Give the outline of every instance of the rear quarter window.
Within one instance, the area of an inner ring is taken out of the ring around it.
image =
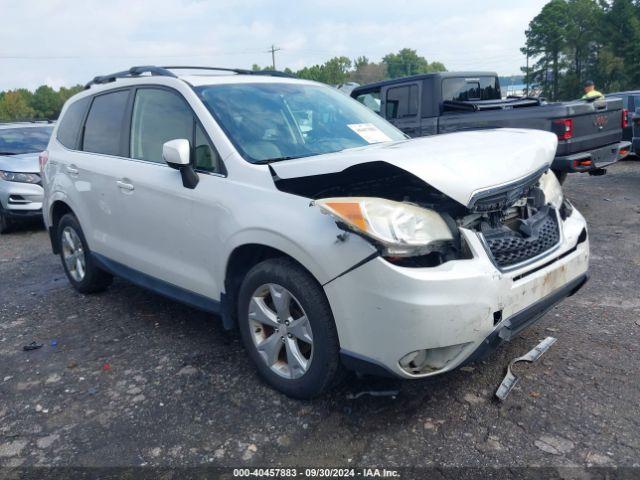
[[[70,149],[77,149],[80,138],[80,132],[86,111],[90,102],[90,97],[85,97],[70,104],[63,117],[59,120],[59,124],[57,132],[57,139],[61,144]]]
[[[96,96],[92,102],[85,126],[83,144],[83,150],[88,152],[119,156],[126,156],[122,146],[123,135],[126,135],[125,118],[130,90],[121,90]]]

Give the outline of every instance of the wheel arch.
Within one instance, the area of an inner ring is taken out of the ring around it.
[[[237,311],[236,306],[238,293],[243,280],[248,272],[256,265],[265,260],[273,258],[285,258],[294,262],[304,270],[321,286],[321,284],[316,275],[300,261],[293,256],[277,248],[261,243],[245,243],[234,248],[229,256],[226,264],[224,280],[224,292],[221,297],[222,305],[222,318],[225,329],[233,329],[237,324]]]
[[[57,255],[60,251],[60,246],[57,237],[56,232],[59,221],[65,215],[69,213],[75,215],[75,213],[71,207],[64,200],[55,200],[51,205],[49,212],[49,234],[53,253]]]

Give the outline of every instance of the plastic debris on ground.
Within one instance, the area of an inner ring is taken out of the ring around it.
[[[515,386],[519,379],[512,372],[512,368],[516,363],[524,361],[531,363],[539,359],[542,355],[545,352],[555,343],[557,339],[553,337],[548,337],[543,340],[535,347],[525,355],[516,358],[511,361],[507,369],[507,373],[495,394],[500,401],[504,401]]]

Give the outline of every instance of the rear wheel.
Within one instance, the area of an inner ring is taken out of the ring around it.
[[[94,261],[79,223],[73,214],[66,214],[60,220],[57,227],[57,238],[60,249],[60,255],[65,272],[69,281],[75,289],[81,293],[94,293],[105,290],[111,283],[113,279],[111,275],[98,267]]]
[[[248,272],[240,288],[238,308],[239,327],[244,345],[263,379],[273,387],[291,397],[307,399],[322,394],[335,385],[341,377],[342,369],[339,360],[339,343],[331,310],[322,288],[312,276],[296,263],[288,259],[279,258],[263,261]]]

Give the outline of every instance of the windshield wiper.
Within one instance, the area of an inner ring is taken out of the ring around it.
[[[255,164],[268,164],[277,162],[282,161],[296,159],[305,157],[307,155],[300,155],[298,156],[286,156],[260,160],[253,162]]]
[[[7,156],[12,155],[16,155],[19,153],[14,152],[2,151],[0,151],[0,155],[4,155]]]

